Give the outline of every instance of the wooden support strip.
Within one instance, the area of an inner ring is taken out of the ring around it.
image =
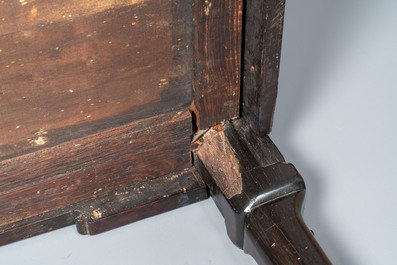
[[[193,53],[194,59],[194,80],[193,84],[194,92],[194,102],[191,109],[196,117],[197,126],[200,131],[208,128],[225,120],[231,119],[239,115],[240,80],[241,70],[242,16],[243,0],[218,0],[214,1],[206,0],[194,0],[194,49]]]
[[[244,63],[242,95],[242,113],[244,118],[248,120],[255,133],[261,136],[269,134],[271,130],[273,117],[277,94],[279,70],[284,14],[285,4],[285,0],[251,0],[246,2],[245,9],[245,29],[244,34],[245,38],[244,53]]]
[[[183,112],[174,112],[157,116],[142,120],[98,134],[69,142],[50,148],[43,149],[33,153],[0,162],[0,217],[0,226],[11,223],[72,204],[150,179],[183,169],[191,166],[190,151],[191,118],[189,111]]]
[[[6,244],[76,223],[80,233],[87,234],[96,234],[136,221],[202,200],[207,198],[206,186],[194,168],[189,168],[150,180],[137,183],[128,187],[120,189],[95,197],[26,219],[5,225],[0,226],[0,245]]]

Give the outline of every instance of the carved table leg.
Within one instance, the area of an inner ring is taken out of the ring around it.
[[[195,165],[206,183],[214,200],[225,219],[228,234],[233,243],[255,258],[258,264],[310,264],[314,265],[331,264],[326,256],[301,218],[301,208],[304,197],[305,189],[304,181],[293,165],[285,163],[284,159],[269,137],[260,138],[255,135],[243,119],[227,122],[221,130],[210,129],[201,139],[199,148],[195,152]]]

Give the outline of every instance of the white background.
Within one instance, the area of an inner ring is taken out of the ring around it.
[[[397,263],[397,61],[397,1],[393,0],[288,0],[287,4],[280,76],[279,96],[272,137],[288,161],[294,163],[306,181],[307,191],[304,218],[311,229],[315,231],[317,239],[334,264],[384,265]],[[209,264],[228,265],[252,265],[256,263],[230,243],[226,235],[222,219],[211,199],[203,202],[126,226],[94,237],[79,235],[73,226],[19,242],[0,248],[0,264],[38,264],[43,265],[84,264],[203,265]]]

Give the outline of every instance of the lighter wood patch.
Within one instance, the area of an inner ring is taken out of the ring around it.
[[[242,177],[240,169],[240,165],[234,150],[225,136],[223,131],[218,132],[212,128],[203,137],[203,143],[197,153],[198,155],[205,165],[207,170],[214,179],[216,183],[227,199],[229,199],[237,195],[242,193]]]

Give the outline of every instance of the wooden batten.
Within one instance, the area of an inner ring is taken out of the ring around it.
[[[204,130],[219,123],[239,116],[240,92],[241,60],[242,28],[243,0],[230,0],[210,1],[194,0],[194,49],[193,53],[194,57],[194,77],[193,81],[194,93],[194,104],[191,109],[196,117],[196,121],[198,130]]]
[[[96,195],[75,204],[67,204],[60,208],[50,211],[13,223],[0,226],[0,245],[2,245],[67,226],[76,223],[79,232],[83,234],[97,234],[136,221],[196,202],[207,198],[207,194],[205,185],[194,168],[188,168],[173,173],[131,185],[127,187],[103,194],[97,193]]]
[[[244,34],[245,38],[244,47],[243,83],[242,90],[242,116],[250,123],[256,134],[263,136],[269,134],[271,130],[277,94],[281,47],[285,5],[285,0],[253,0],[246,1],[245,10],[245,27]]]
[[[186,111],[165,114],[134,122],[125,126],[95,135],[65,143],[55,147],[49,148],[0,162],[0,218],[0,226],[19,221],[46,212],[61,208],[144,181],[186,168],[191,166],[189,145],[191,128],[190,112]]]

